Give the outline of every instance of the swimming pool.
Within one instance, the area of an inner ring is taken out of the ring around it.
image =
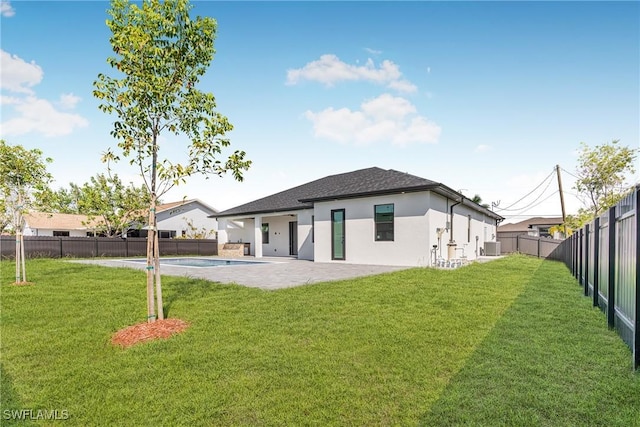
[[[182,258],[160,258],[160,264],[165,265],[191,267],[213,267],[232,266],[247,265],[270,264],[270,262],[258,261],[233,260],[225,259],[201,258],[184,257]],[[146,263],[146,259],[130,259],[124,261],[140,263]]]

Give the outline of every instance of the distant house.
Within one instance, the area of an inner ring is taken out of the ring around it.
[[[165,238],[188,237],[195,231],[203,232],[210,238],[215,238],[217,227],[217,221],[212,221],[210,216],[219,212],[216,209],[197,199],[191,199],[157,205],[156,214],[157,225],[159,232],[159,238]],[[144,226],[138,229],[134,228],[130,229],[127,234],[128,237],[147,237],[147,231]]]
[[[50,236],[73,237],[84,237],[94,235],[97,220],[91,220],[85,215],[35,212],[31,212],[24,215],[25,223],[24,236]]]
[[[514,237],[520,235],[526,235],[536,237],[545,237],[559,239],[563,239],[562,233],[556,232],[551,234],[550,227],[557,226],[564,224],[562,217],[534,217],[516,223],[504,224],[498,227],[498,237]]]
[[[497,223],[504,218],[443,184],[402,172],[375,167],[329,176],[217,213],[219,244],[241,242],[249,245],[251,254],[258,258],[264,256],[290,256],[318,262],[343,262],[360,264],[401,265],[411,266],[430,265],[437,259],[459,258],[474,259],[480,255],[485,242],[495,241]]]

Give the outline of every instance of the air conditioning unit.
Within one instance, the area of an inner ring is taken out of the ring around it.
[[[484,245],[484,251],[486,256],[499,256],[501,253],[501,242],[497,241],[499,242],[485,242]]]

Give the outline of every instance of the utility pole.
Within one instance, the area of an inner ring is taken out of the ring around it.
[[[563,223],[564,232],[565,238],[567,238],[566,215],[564,199],[560,170],[560,166],[556,164],[556,169],[560,199],[562,213]]]

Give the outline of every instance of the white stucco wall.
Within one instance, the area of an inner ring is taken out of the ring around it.
[[[25,236],[53,236],[53,229],[32,229],[26,226],[22,234]],[[69,230],[59,229],[61,230],[55,229],[58,231],[69,231],[69,237],[87,237],[87,230]]]
[[[314,256],[313,229],[313,225],[314,213],[313,209],[307,209],[309,210],[299,211],[297,215],[298,225],[298,259],[313,260]]]
[[[433,264],[433,246],[439,244],[435,255],[447,259],[448,255],[447,243],[450,239],[449,208],[455,202],[432,192],[411,193],[332,201],[316,203],[314,208],[315,222],[315,238],[314,259],[319,262],[341,262],[363,264],[425,266]],[[455,251],[455,258],[465,257],[470,260],[476,258],[476,245],[475,236],[478,235],[478,247],[484,247],[484,240],[495,240],[495,224],[491,218],[466,206],[459,204],[454,207],[454,225],[453,230],[456,247],[464,250]],[[331,261],[331,211],[335,209],[345,209],[345,261]],[[374,205],[394,203],[394,241],[375,241]],[[437,228],[445,229],[439,243],[437,233]],[[471,215],[471,223],[468,216]]]
[[[311,240],[312,218],[313,210],[308,209],[279,213],[265,214],[259,215],[260,224],[269,224],[269,243],[262,243],[262,256],[290,256],[289,239],[289,222],[297,221],[298,225],[297,229],[298,259],[313,260],[313,244]],[[231,218],[222,220],[221,226],[226,226],[226,230],[219,235],[219,243],[234,242],[247,242],[251,244],[250,254],[255,256],[255,218]]]
[[[342,200],[316,203],[314,207],[315,223],[315,262],[342,262],[362,264],[397,265],[428,265],[429,257],[428,224],[426,215],[428,208],[428,196],[424,192]],[[331,261],[331,211],[335,209],[345,209],[345,261]],[[375,241],[374,205],[394,203],[394,241]]]
[[[262,248],[263,256],[290,256],[289,245],[289,221],[296,221],[296,216],[262,216],[262,224],[269,223],[269,243],[263,243]]]
[[[189,203],[157,214],[158,229],[164,231],[175,231],[177,238],[182,235],[183,230],[188,232],[187,219],[191,220],[196,230],[204,229],[211,231],[210,238],[214,238],[218,227],[216,219],[207,217],[214,212],[205,209],[197,203]]]

